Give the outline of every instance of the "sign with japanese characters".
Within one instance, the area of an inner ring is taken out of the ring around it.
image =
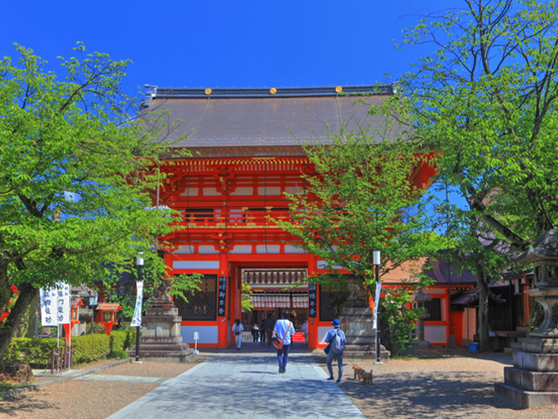
[[[41,319],[41,323],[43,327],[54,327],[58,326],[57,315],[56,317],[57,297],[57,292],[56,288],[40,288],[40,299]]]
[[[71,288],[69,284],[62,282],[58,282],[54,288],[40,288],[41,322],[43,327],[52,327],[57,326],[60,324],[67,324],[71,322]]]
[[[309,317],[314,318],[316,317],[317,303],[317,287],[315,283],[310,283],[309,286]]]
[[[142,323],[142,316],[143,294],[143,281],[136,281],[136,286],[137,290],[136,301],[133,317],[130,326],[133,327],[141,327]]]
[[[69,284],[62,282],[57,282],[57,316],[58,324],[67,324],[71,323],[71,289]]]
[[[226,295],[227,277],[223,276],[219,277],[218,300],[218,316],[220,317],[224,317],[226,313],[225,309],[226,307]]]

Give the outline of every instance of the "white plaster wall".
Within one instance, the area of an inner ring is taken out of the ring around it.
[[[259,254],[279,254],[280,252],[280,246],[278,245],[257,245],[256,248],[256,252]]]
[[[215,344],[218,343],[218,326],[181,326],[181,331],[182,341],[193,345],[194,341],[194,332],[198,332],[199,336],[198,344],[199,343]]]
[[[446,338],[446,325],[425,325],[425,340],[426,340],[432,343],[447,343]]]
[[[207,188],[203,188],[203,195],[206,196],[218,196],[223,195],[214,187],[205,187]]]
[[[216,250],[214,246],[210,245],[200,245],[198,249],[200,255],[201,254],[217,254],[220,253]]]
[[[304,249],[300,248],[290,245],[285,245],[284,248],[284,252],[288,254],[302,254],[307,253]]]
[[[198,196],[199,192],[199,188],[195,188],[186,188],[184,192],[179,195],[180,196],[190,196],[190,197],[194,196]]]
[[[228,253],[232,254],[251,254],[252,248],[252,246],[250,245],[235,245],[233,249]]]
[[[328,331],[332,329],[333,328],[329,326],[325,327],[324,326],[320,326],[319,328],[318,326],[318,342],[321,344],[326,344],[325,339],[328,332]]]
[[[253,193],[253,187],[237,187],[235,191],[230,194],[232,196],[251,196]]]
[[[274,196],[281,195],[281,188],[279,187],[273,187],[267,186],[269,187],[258,187],[258,195],[261,196],[267,195],[268,196]]]
[[[173,269],[219,269],[219,261],[173,261]]]

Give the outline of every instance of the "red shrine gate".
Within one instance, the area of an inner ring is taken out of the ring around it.
[[[188,303],[182,300],[175,301],[182,319],[182,335],[185,342],[192,344],[194,332],[199,333],[198,347],[226,347],[234,341],[229,329],[236,318],[242,319],[246,327],[260,321],[270,313],[277,315],[280,310],[289,309],[298,328],[307,320],[309,327],[309,348],[316,348],[325,336],[344,296],[317,286],[300,285],[287,291],[285,287],[321,273],[324,263],[315,256],[296,247],[296,239],[277,227],[271,219],[289,219],[288,201],[283,193],[298,193],[304,190],[303,173],[312,173],[313,169],[301,146],[301,142],[327,139],[325,128],[336,133],[343,127],[350,129],[350,121],[366,121],[369,104],[354,105],[355,98],[341,92],[364,92],[368,101],[377,102],[391,92],[391,87],[358,86],[354,87],[258,89],[151,89],[143,103],[144,108],[153,107],[169,111],[173,119],[185,119],[178,132],[191,136],[177,145],[189,148],[194,153],[192,158],[170,159],[160,169],[171,174],[157,194],[157,205],[166,205],[181,212],[182,229],[165,238],[173,244],[173,250],[165,253],[165,262],[172,270],[172,275],[203,273],[202,290],[188,297]],[[241,285],[243,281],[252,287],[254,311],[242,314],[241,309]],[[412,180],[422,187],[428,183],[433,170],[427,166],[416,169]]]

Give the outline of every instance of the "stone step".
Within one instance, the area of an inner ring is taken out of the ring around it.
[[[531,408],[549,406],[558,404],[558,392],[541,392],[529,391],[518,388],[502,383],[497,383],[494,388],[496,397],[521,408]]]
[[[510,342],[510,348],[512,349],[516,349],[521,350],[523,345],[522,342]]]
[[[367,344],[370,345],[374,345],[375,343],[375,337],[371,336],[347,336],[346,339],[346,345],[363,345]]]
[[[510,386],[530,391],[543,391],[558,392],[558,372],[541,372],[531,371],[510,367],[504,367],[504,379],[506,384]]]

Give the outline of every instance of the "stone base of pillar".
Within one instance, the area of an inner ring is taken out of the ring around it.
[[[181,318],[178,314],[178,310],[170,299],[164,297],[154,299],[146,310],[146,314],[142,320],[142,335],[140,339],[140,347],[139,355],[142,360],[164,361],[171,362],[187,362],[193,358],[193,350],[189,348],[189,344],[183,343],[181,333]],[[135,346],[128,351],[131,356],[135,356]]]
[[[345,333],[347,341],[345,348],[345,355],[350,358],[357,359],[362,358],[371,359],[376,359],[376,333],[373,327],[373,312],[371,308],[353,307],[345,307],[340,318],[341,324],[341,328]],[[380,345],[380,359],[385,362],[390,359],[390,352],[382,345]]]
[[[558,354],[538,353],[534,353],[517,350],[513,352],[514,367],[508,367],[504,368],[505,383],[495,384],[495,396],[512,404],[517,407],[524,408],[529,408],[546,406],[558,404]]]

